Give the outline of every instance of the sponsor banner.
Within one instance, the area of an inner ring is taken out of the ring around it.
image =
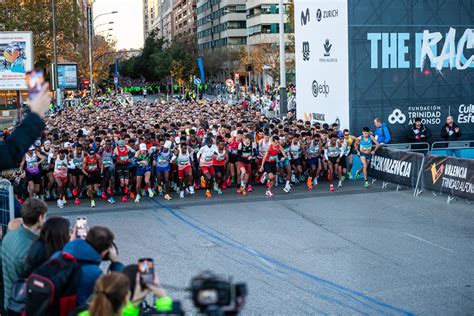
[[[349,128],[349,78],[348,19],[347,0],[294,0],[296,60],[296,84],[298,91],[296,106],[297,117],[306,121],[316,121],[330,124],[336,122],[343,128]]]
[[[25,73],[32,70],[33,66],[33,41],[31,32],[0,32],[0,90],[27,90]]]
[[[416,117],[420,117],[433,134],[430,141],[441,140],[441,129],[446,121],[446,117],[451,115],[460,127],[465,139],[472,139],[474,135],[474,57],[471,52],[474,45],[474,30],[472,17],[470,13],[474,8],[474,3],[467,4],[465,0],[450,0],[435,2],[418,1],[409,6],[401,6],[399,1],[387,0],[378,0],[378,6],[373,6],[370,1],[349,0],[350,82],[351,128],[357,132],[372,122],[373,118],[378,117],[386,122],[395,141],[405,142],[410,127]],[[443,19],[435,21],[429,18],[442,12]],[[400,18],[394,22],[394,15]]]
[[[375,154],[369,162],[368,175],[374,178],[389,182],[394,183],[413,188],[415,188],[419,172],[422,166],[424,155],[419,153],[408,152],[389,149],[390,148],[379,148]]]
[[[440,156],[434,155],[426,155],[423,171],[423,185],[425,189],[431,190],[436,192],[447,193],[456,196],[472,200],[474,200],[474,160]]]

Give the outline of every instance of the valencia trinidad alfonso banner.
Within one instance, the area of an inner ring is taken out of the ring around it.
[[[426,155],[423,172],[424,188],[437,192],[445,193],[464,198],[474,200],[474,160],[432,155]]]
[[[348,25],[348,5],[347,0],[294,0],[295,25],[297,108],[297,118],[303,120],[330,124],[336,122],[343,128],[349,128],[349,78]]]

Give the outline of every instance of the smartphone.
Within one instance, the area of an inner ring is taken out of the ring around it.
[[[154,282],[154,263],[153,259],[149,258],[143,258],[138,260],[138,272],[140,276],[140,279],[142,287],[146,287],[146,284],[150,284]]]
[[[87,218],[85,217],[77,217],[76,220],[76,237],[79,239],[83,239],[84,241],[86,237],[88,232]]]
[[[28,88],[28,95],[30,100],[33,100],[41,91],[45,82],[44,77],[43,71],[39,70],[32,70],[34,71],[27,72],[26,75],[26,80]]]

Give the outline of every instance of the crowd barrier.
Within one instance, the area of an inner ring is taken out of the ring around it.
[[[414,190],[414,196],[417,196],[425,190],[429,190],[435,193],[443,193],[448,195],[448,204],[453,198],[457,197],[469,200],[474,200],[474,160],[420,153],[395,149],[387,147],[382,147],[377,150],[369,165],[368,172],[369,176],[383,181],[382,186],[384,189],[387,183],[392,183],[397,184],[397,189],[401,186],[408,187]]]
[[[9,221],[14,218],[14,196],[13,187],[9,181],[4,179],[0,179],[0,225],[5,235],[7,227]]]

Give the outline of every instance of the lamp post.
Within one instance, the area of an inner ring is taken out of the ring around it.
[[[280,47],[280,116],[283,117],[287,115],[287,107],[286,102],[287,104],[286,87],[286,69],[285,60],[286,62],[285,53],[285,34],[284,25],[283,0],[279,0],[279,15],[280,19],[279,23],[280,33],[279,31]]]
[[[54,83],[54,87],[56,91],[56,106],[59,106],[60,100],[60,90],[58,86],[58,79],[57,77],[58,71],[57,44],[56,23],[56,13],[55,0],[51,0],[52,19],[53,35],[53,43],[54,65],[53,69]]]
[[[100,24],[94,27],[94,35],[96,31],[99,27],[100,27],[102,26],[114,24],[114,22],[112,21],[109,22]]]

